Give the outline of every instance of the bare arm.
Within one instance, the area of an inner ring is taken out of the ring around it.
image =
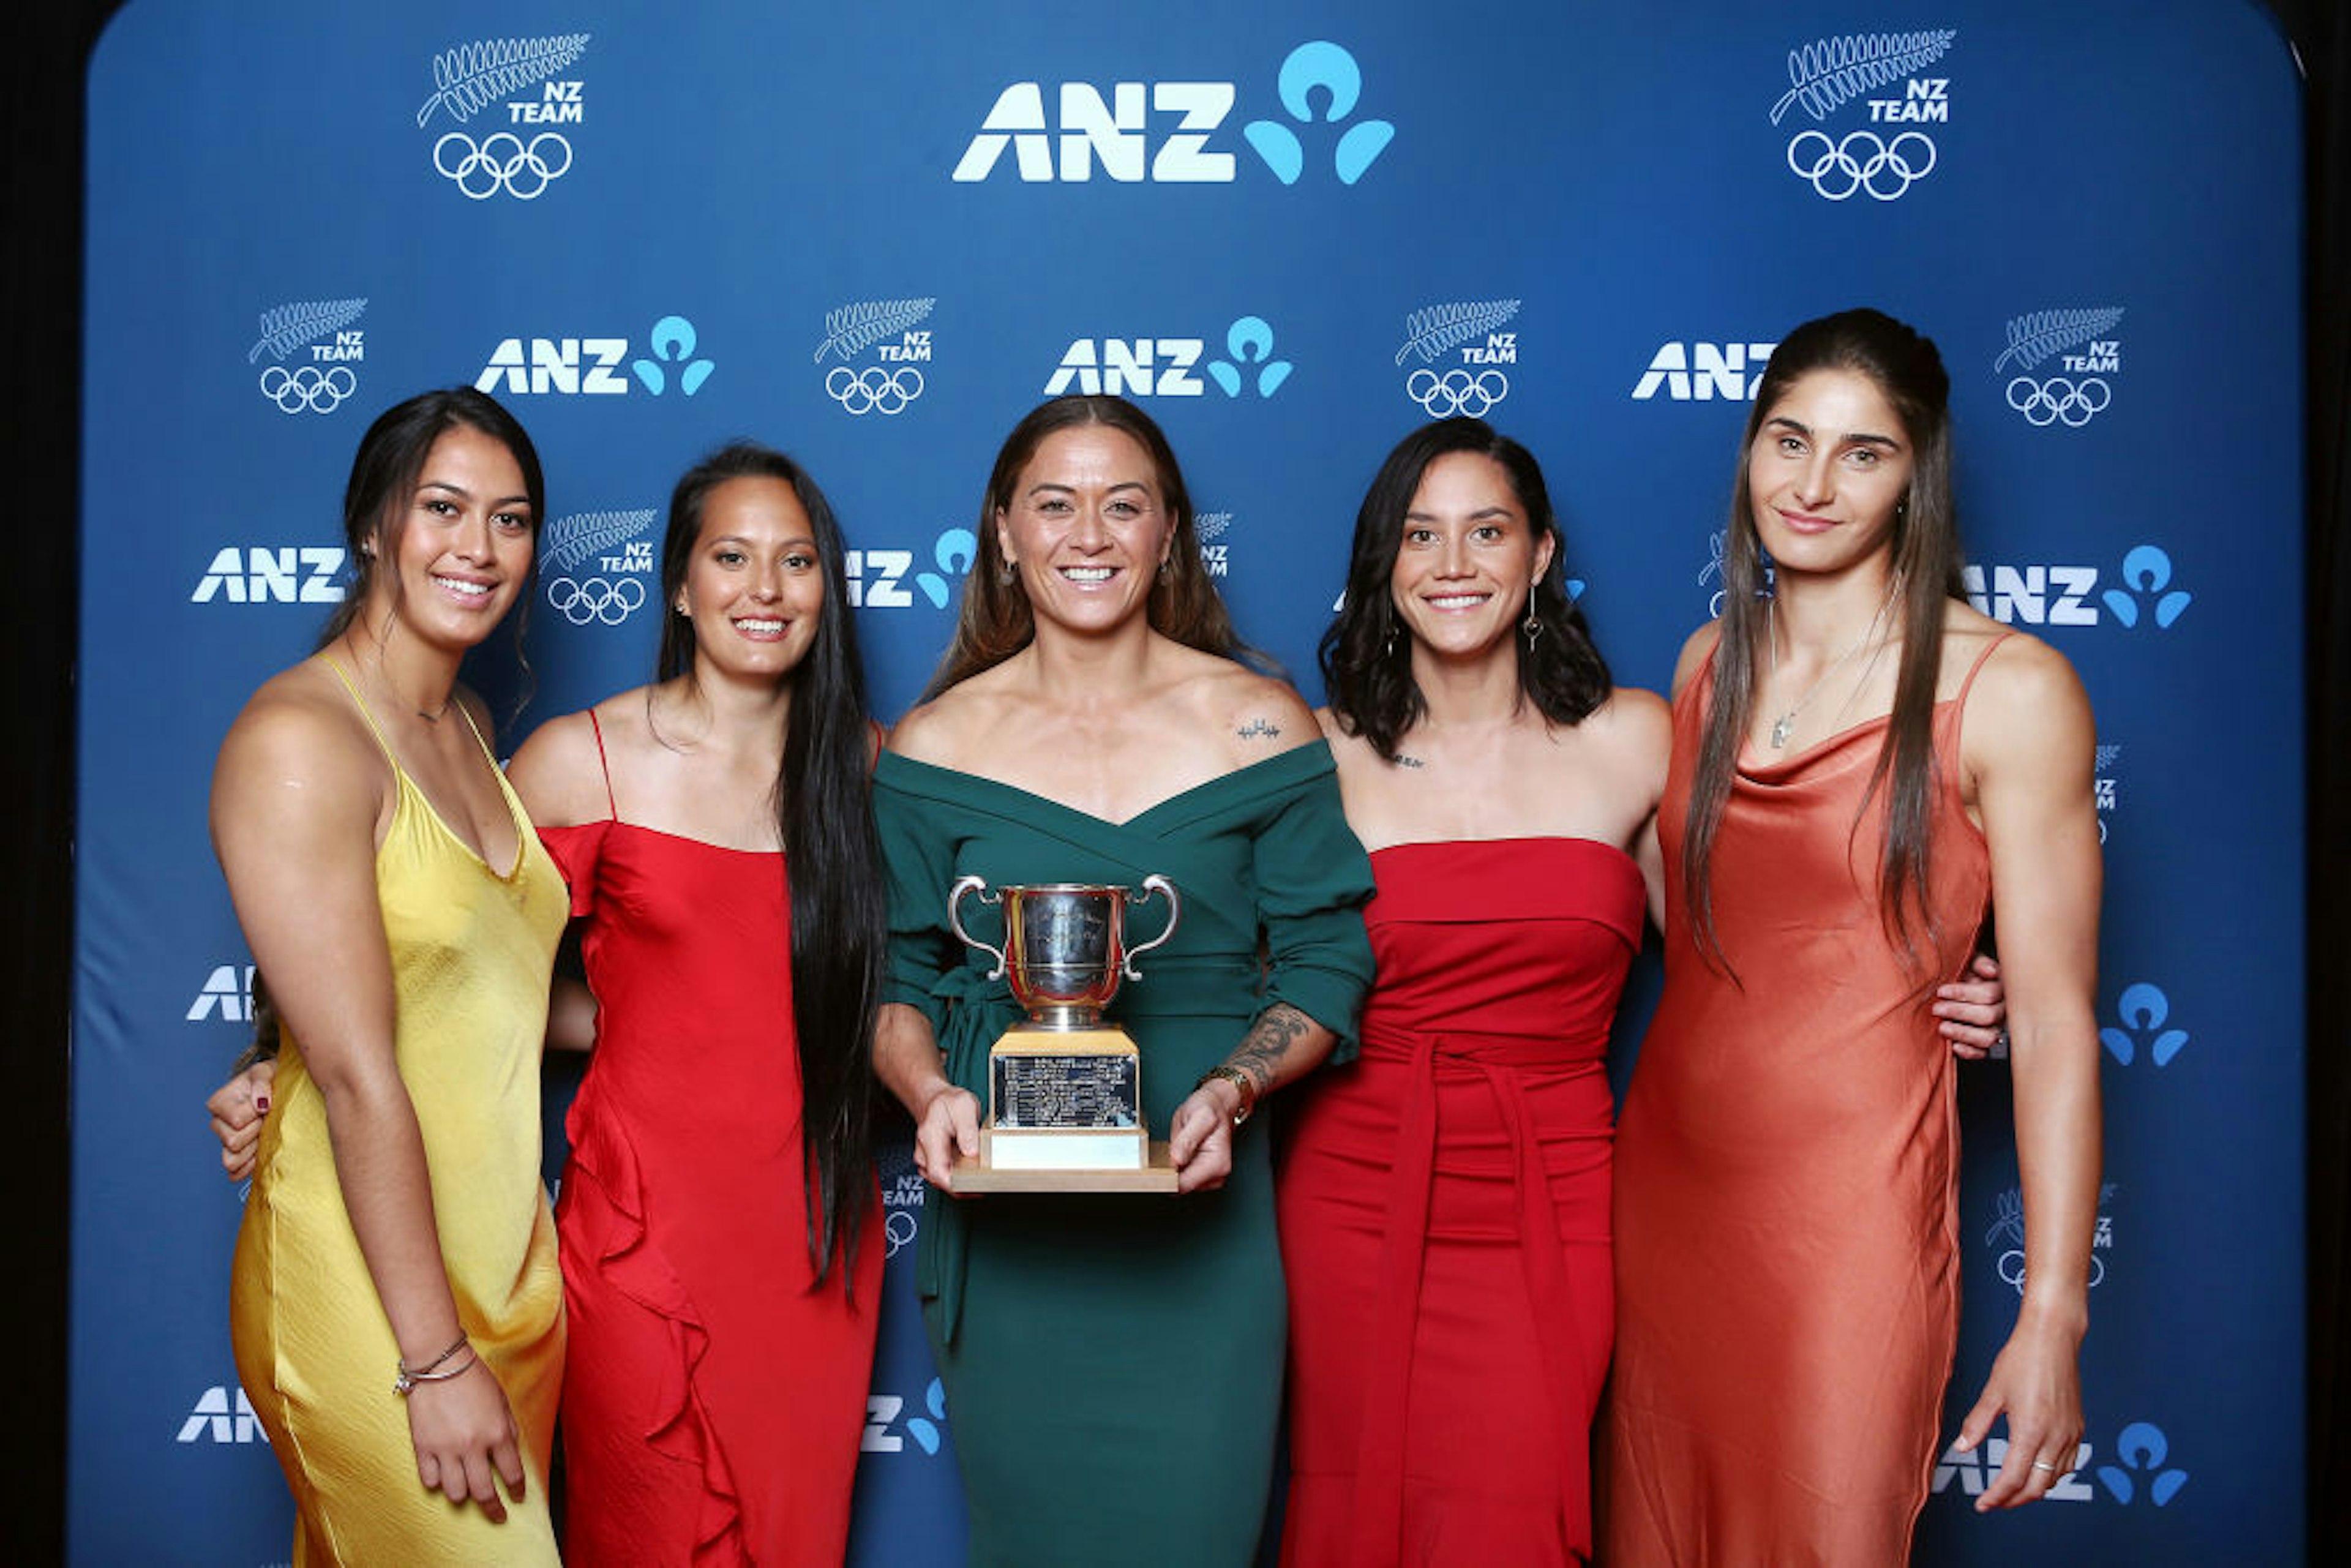
[[[338,1182],[373,1284],[405,1364],[423,1368],[463,1337],[442,1259],[422,1138],[394,1055],[395,995],[374,877],[375,831],[390,781],[367,738],[293,698],[262,698],[233,727],[216,768],[212,801],[212,832],[241,925],[323,1102]],[[421,1481],[460,1502],[470,1497],[495,1521],[506,1513],[491,1478],[494,1469],[518,1498],[523,1479],[514,1423],[502,1390],[485,1364],[448,1381],[420,1385],[408,1401]]]
[[[979,1151],[977,1097],[956,1086],[945,1072],[943,1058],[928,1019],[916,1008],[902,1003],[888,1003],[880,1008],[875,1032],[872,1064],[877,1077],[897,1098],[915,1122],[915,1157],[919,1172],[934,1186],[946,1189],[956,1155],[976,1156]]]
[[[1232,1141],[1238,1117],[1243,1116],[1276,1088],[1296,1081],[1321,1064],[1335,1045],[1337,1036],[1288,1003],[1275,1003],[1261,1012],[1223,1065],[1247,1079],[1253,1087],[1246,1096],[1238,1083],[1224,1076],[1209,1077],[1179,1105],[1171,1119],[1170,1156],[1179,1171],[1179,1192],[1220,1186],[1232,1169]]]
[[[2025,1280],[2017,1323],[1959,1432],[1962,1446],[1973,1447],[2004,1412],[2010,1427],[2007,1462],[1976,1505],[1981,1511],[2033,1501],[2074,1465],[2083,1427],[2077,1360],[2087,1321],[2087,1282],[2101,1157],[2101,1115],[2093,996],[2102,873],[2093,800],[2094,727],[2086,698],[2065,661],[2039,644],[2020,638],[1988,663],[1966,718],[1966,757],[1991,852],[1995,915],[2004,942],[2017,1147],[2026,1221]]]

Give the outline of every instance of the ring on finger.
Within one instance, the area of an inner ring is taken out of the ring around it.
[[[2037,1459],[2032,1462],[2032,1467],[2034,1470],[2048,1472],[2053,1476],[2061,1473],[2058,1465],[2043,1460]]]

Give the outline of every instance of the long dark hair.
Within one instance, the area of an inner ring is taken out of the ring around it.
[[[1539,630],[1531,640],[1521,629],[1515,636],[1520,694],[1551,722],[1573,726],[1604,702],[1612,690],[1611,675],[1582,615],[1564,591],[1563,543],[1540,466],[1525,446],[1472,417],[1452,417],[1423,425],[1407,434],[1387,455],[1358,509],[1343,607],[1320,640],[1319,660],[1332,712],[1344,731],[1364,737],[1383,759],[1394,761],[1400,738],[1426,712],[1426,701],[1411,670],[1411,639],[1395,608],[1391,583],[1407,512],[1427,466],[1448,453],[1471,453],[1492,459],[1505,474],[1535,536],[1552,538],[1552,560],[1532,586],[1531,603]]]
[[[361,438],[347,483],[343,507],[343,527],[352,574],[342,602],[329,616],[317,645],[322,649],[339,639],[358,617],[381,570],[387,571],[395,606],[402,593],[395,560],[409,521],[409,500],[434,443],[450,429],[462,426],[478,431],[505,445],[521,471],[530,508],[530,532],[535,547],[547,517],[543,471],[534,445],[520,423],[494,399],[468,385],[421,393],[392,406],[372,423]],[[530,596],[527,585],[509,615],[519,661]]]
[[[683,589],[710,495],[730,479],[767,477],[789,485],[810,521],[824,581],[824,601],[810,649],[789,678],[792,688],[774,804],[789,875],[791,985],[803,1111],[808,1244],[820,1282],[838,1257],[845,1291],[850,1288],[872,1181],[871,1051],[884,972],[885,916],[882,861],[868,789],[874,741],[846,582],[843,538],[829,501],[807,472],[786,455],[740,440],[720,448],[686,471],[674,490],[662,554],[663,604],[674,606]],[[695,639],[688,618],[665,613],[657,677],[695,679]]]
[[[1024,417],[1004,441],[991,471],[977,527],[977,556],[965,581],[955,635],[925,692],[925,701],[1005,660],[1027,646],[1035,633],[1034,613],[1017,575],[1008,583],[994,515],[1010,507],[1019,476],[1046,438],[1063,429],[1099,424],[1123,432],[1141,444],[1156,469],[1160,502],[1176,521],[1165,572],[1154,582],[1146,605],[1147,621],[1155,631],[1196,649],[1236,658],[1251,658],[1253,652],[1241,643],[1201,559],[1191,505],[1179,465],[1163,432],[1148,414],[1123,397],[1071,394],[1043,402]]]
[[[1911,477],[1893,523],[1892,590],[1899,605],[1902,641],[1892,713],[1862,802],[1863,815],[1885,788],[1886,829],[1878,887],[1881,918],[1910,964],[1917,966],[1913,906],[1932,942],[1938,936],[1928,898],[1931,809],[1941,768],[1933,747],[1933,720],[1948,602],[1962,592],[1959,531],[1952,484],[1948,375],[1932,340],[1874,308],[1857,308],[1805,322],[1783,338],[1771,355],[1745,428],[1724,551],[1724,600],[1713,676],[1685,830],[1680,875],[1699,949],[1729,968],[1714,924],[1709,879],[1710,860],[1752,709],[1758,653],[1770,630],[1763,611],[1770,596],[1749,479],[1749,457],[1765,422],[1795,381],[1817,370],[1844,370],[1866,376],[1893,406],[1912,450]]]

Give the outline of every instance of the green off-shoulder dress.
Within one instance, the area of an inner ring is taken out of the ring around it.
[[[1279,1101],[1239,1131],[1231,1177],[1221,1190],[1186,1195],[928,1197],[916,1271],[967,1499],[972,1564],[1244,1564],[1253,1561],[1272,1471],[1284,1362],[1286,1316],[1266,1126]],[[1264,1007],[1284,1001],[1340,1035],[1343,1060],[1373,962],[1359,908],[1374,890],[1368,860],[1343,820],[1331,752],[1320,740],[1228,774],[1115,824],[1003,783],[885,754],[874,773],[875,810],[890,878],[892,1000],[917,1006],[932,1019],[953,1082],[984,1097],[988,1047],[1020,1014],[988,956],[956,941],[946,925],[946,891],[970,873],[997,884],[1066,881],[1136,884],[1155,872],[1172,880],[1183,901],[1176,936],[1142,959],[1109,1010],[1141,1046],[1143,1097],[1155,1137],[1204,1072],[1225,1060]],[[975,936],[1000,941],[1000,910],[967,898],[963,917]],[[1133,911],[1130,946],[1161,934],[1165,908],[1156,897]]]

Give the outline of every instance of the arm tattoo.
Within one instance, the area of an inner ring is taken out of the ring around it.
[[[1248,1074],[1260,1097],[1270,1090],[1278,1066],[1292,1046],[1314,1026],[1309,1019],[1287,1003],[1276,1003],[1260,1014],[1226,1063]]]
[[[1274,738],[1280,736],[1281,732],[1280,727],[1263,717],[1255,717],[1236,731],[1241,739]]]

